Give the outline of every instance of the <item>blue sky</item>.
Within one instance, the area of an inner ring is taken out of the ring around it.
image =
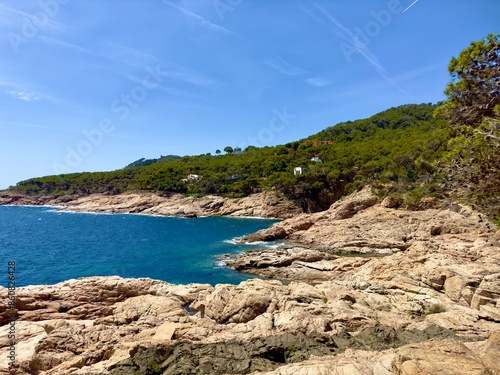
[[[114,170],[142,157],[153,158],[169,154],[181,155],[211,153],[228,145],[236,147],[276,145],[306,137],[338,122],[367,117],[390,107],[408,103],[436,102],[445,98],[442,93],[449,79],[447,68],[450,59],[474,41],[499,30],[500,0],[331,0],[327,1],[281,0],[3,0],[0,4],[0,189],[27,178],[69,172]]]

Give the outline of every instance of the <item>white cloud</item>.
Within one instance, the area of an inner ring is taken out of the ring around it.
[[[174,79],[196,85],[201,86],[207,86],[211,85],[215,83],[215,81],[209,77],[203,74],[184,67],[177,67],[176,69],[170,70],[165,70],[164,74]]]
[[[278,57],[271,59],[267,59],[263,61],[266,65],[285,75],[291,76],[295,76],[300,75],[305,73],[305,70],[296,67],[284,59],[280,57]]]
[[[141,68],[150,64],[158,63],[159,59],[157,57],[140,50],[127,47],[106,39],[102,39],[100,44],[89,49],[83,46],[56,38],[45,36],[39,36],[39,39],[45,43],[52,46],[65,49],[73,52],[85,54],[95,57],[106,59],[115,62]]]
[[[313,77],[315,78],[310,78],[305,80],[306,83],[312,86],[317,87],[322,87],[329,86],[331,83],[328,79],[320,77]]]
[[[399,82],[402,82],[414,80],[427,75],[432,72],[442,70],[442,66],[439,64],[432,64],[434,65],[430,65],[422,67],[416,68],[412,70],[404,72],[394,77],[394,81],[395,80]]]
[[[153,55],[143,51],[118,44],[118,43],[108,40],[103,40],[103,46],[97,54],[102,57],[115,61],[126,64],[138,67],[143,67],[146,65],[156,63],[159,61],[159,58]]]
[[[8,93],[11,97],[27,102],[42,100],[45,100],[56,103],[60,100],[50,95],[43,92],[45,88],[34,86],[25,82],[20,81],[16,81],[9,79],[5,79],[0,76],[0,92]]]
[[[318,4],[314,3],[314,6],[328,19],[336,26],[335,33],[350,44],[369,62],[374,65],[377,70],[384,70],[380,63],[377,56],[368,49],[367,45],[360,41],[358,37],[350,30],[343,25],[336,19],[326,10]]]
[[[203,27],[209,30],[221,32],[228,33],[238,36],[237,34],[230,30],[212,22],[195,13],[177,5],[171,3],[165,0],[162,0],[162,2],[172,7],[177,9],[186,15],[194,19]]]
[[[0,121],[0,126],[9,127],[18,127],[31,128],[49,130],[64,132],[79,133],[81,132],[79,130],[75,130],[64,128],[58,128],[54,127],[28,123],[11,122],[5,121]]]
[[[389,77],[384,68],[375,54],[371,52],[367,45],[363,42],[349,29],[343,25],[336,19],[325,9],[315,2],[314,6],[329,20],[335,25],[334,32],[347,42],[350,45],[370,63],[376,70],[378,74],[388,82],[396,87],[397,89],[406,94],[409,94],[401,88],[394,80]]]
[[[39,37],[40,41],[41,40],[45,43],[53,46],[60,47],[73,50],[73,51],[90,54],[96,54],[92,51],[75,44],[71,43],[58,39],[41,35]]]
[[[321,17],[316,15],[313,10],[308,9],[308,7],[304,5],[300,2],[298,5],[299,9],[307,16],[311,18],[316,22],[322,25],[326,25],[325,24],[324,20]]]
[[[22,26],[27,20],[37,25],[37,27],[44,27],[59,31],[66,32],[69,28],[65,25],[56,21],[52,18],[57,15],[57,13],[53,15],[48,14],[40,7],[33,12],[32,14],[18,9],[8,7],[0,3],[0,18],[3,24],[9,23],[14,24],[18,24]]]
[[[12,90],[13,91],[8,91],[9,94],[15,98],[16,98],[23,101],[29,102],[39,100],[41,99],[41,97],[33,93],[27,92],[26,91]]]
[[[172,63],[159,63],[155,66],[151,67],[160,77],[170,78],[173,79],[198,86],[211,86],[216,84],[218,82],[216,80],[200,72],[191,69],[184,66]],[[143,84],[144,80],[136,76],[128,74],[124,74],[125,78],[126,78],[132,82],[140,84]]]

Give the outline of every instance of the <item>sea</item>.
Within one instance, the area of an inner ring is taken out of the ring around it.
[[[0,281],[2,286],[8,286],[8,262],[15,262],[15,280],[17,286],[52,284],[75,278],[94,276],[116,276],[138,278],[147,277],[176,284],[207,283],[214,285],[220,283],[236,284],[251,277],[227,268],[221,258],[222,254],[236,254],[249,249],[267,246],[280,246],[275,243],[237,244],[235,239],[270,226],[278,220],[251,218],[203,217],[194,219],[126,214],[103,214],[62,212],[53,207],[0,206]]]

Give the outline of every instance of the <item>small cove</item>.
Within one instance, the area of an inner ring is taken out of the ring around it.
[[[252,277],[229,269],[220,265],[218,257],[222,254],[236,254],[255,246],[237,244],[231,239],[249,234],[272,225],[276,220],[220,217],[209,217],[193,219],[124,214],[101,214],[60,212],[50,207],[24,207],[0,206],[0,251],[2,262],[6,266],[8,260],[16,260],[17,286],[52,284],[73,278],[95,276],[148,277],[178,284],[199,283],[228,283],[235,284]],[[5,287],[7,272],[0,277]],[[254,247],[262,247],[261,243]]]

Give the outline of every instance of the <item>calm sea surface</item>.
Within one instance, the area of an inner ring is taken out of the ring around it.
[[[193,219],[117,214],[113,215],[59,212],[47,207],[18,207],[0,206],[0,271],[1,286],[7,286],[7,260],[15,260],[17,264],[16,279],[19,286],[56,283],[73,278],[92,276],[148,277],[174,283],[237,283],[249,277],[220,266],[217,255],[228,253],[237,253],[253,247],[249,245],[236,245],[230,240],[270,226],[275,220],[229,218],[201,218]]]

